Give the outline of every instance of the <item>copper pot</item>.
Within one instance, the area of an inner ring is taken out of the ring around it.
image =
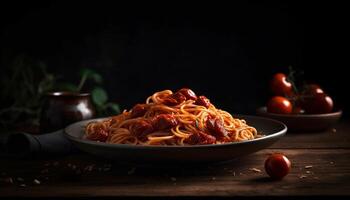
[[[61,129],[72,123],[83,120],[90,119],[95,117],[95,109],[91,101],[91,97],[89,93],[84,93],[62,92],[53,92],[51,93],[47,93],[42,108],[40,120],[40,129],[41,133],[46,133]]]

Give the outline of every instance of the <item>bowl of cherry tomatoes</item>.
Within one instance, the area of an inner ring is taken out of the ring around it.
[[[322,131],[334,125],[340,118],[342,114],[341,110],[335,108],[333,100],[318,84],[304,84],[301,86],[297,87],[292,80],[282,73],[276,73],[273,77],[270,83],[270,88],[273,95],[268,101],[265,107],[261,107],[257,109],[257,114],[266,117],[273,118],[286,124],[289,131],[305,131],[309,132],[314,131]]]

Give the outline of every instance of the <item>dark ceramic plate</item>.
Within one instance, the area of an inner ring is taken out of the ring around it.
[[[261,116],[271,118],[282,122],[287,125],[288,129],[288,131],[297,132],[295,131],[303,132],[301,131],[309,132],[313,132],[325,130],[335,124],[340,118],[342,114],[342,111],[340,110],[336,112],[329,113],[323,114],[298,114],[290,115],[280,114],[268,113],[266,107],[262,107],[257,109],[257,114]]]
[[[115,160],[129,162],[165,162],[169,163],[176,162],[189,162],[193,163],[204,162],[210,162],[225,161],[249,154],[265,148],[271,145],[287,132],[287,127],[283,124],[275,120],[260,117],[250,116],[235,116],[237,117],[245,119],[249,125],[253,126],[264,136],[253,140],[226,144],[206,145],[182,146],[145,146],[121,144],[109,144],[91,141],[82,139],[84,128],[85,125],[92,120],[78,122],[67,127],[65,131],[66,136],[81,150],[99,157]]]

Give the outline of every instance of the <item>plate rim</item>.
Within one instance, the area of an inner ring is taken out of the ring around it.
[[[251,140],[242,141],[229,143],[219,144],[194,145],[188,146],[180,146],[150,145],[144,145],[122,144],[112,144],[101,142],[86,140],[72,136],[68,133],[67,129],[77,124],[90,121],[103,120],[110,117],[98,118],[76,122],[64,128],[63,132],[65,136],[69,139],[74,142],[86,144],[90,145],[94,145],[101,146],[105,148],[111,148],[134,149],[155,149],[153,150],[160,149],[191,149],[214,148],[223,148],[228,146],[237,145],[242,145],[254,142],[257,142],[276,137],[278,138],[286,134],[287,130],[288,130],[287,126],[283,123],[277,120],[264,117],[249,115],[243,115],[237,114],[233,116],[246,117],[260,119],[269,121],[273,122],[282,126],[283,128],[277,132],[269,135]]]
[[[314,114],[292,114],[286,115],[288,114],[283,114],[271,113],[267,112],[267,108],[266,106],[262,106],[262,107],[257,108],[256,112],[259,114],[262,114],[266,116],[287,117],[285,118],[317,118],[328,117],[341,116],[343,112],[341,109],[336,110],[336,111],[330,113]]]

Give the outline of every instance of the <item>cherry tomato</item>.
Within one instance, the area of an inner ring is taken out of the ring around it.
[[[267,111],[271,113],[282,114],[288,114],[292,113],[292,105],[290,101],[287,98],[279,96],[274,96],[276,97],[272,97],[268,102],[267,107]]]
[[[306,95],[313,95],[320,94],[324,93],[324,92],[320,86],[316,84],[309,84],[305,86],[304,89],[303,94]]]
[[[277,153],[270,155],[265,162],[265,170],[270,177],[277,180],[280,180],[287,175],[290,171],[291,167],[291,163],[288,158],[284,155],[280,153]]]
[[[278,73],[274,75],[270,84],[270,88],[274,95],[283,96],[292,96],[293,94],[293,87],[292,83],[288,81],[286,75],[282,73]]]
[[[333,101],[331,97],[323,93],[320,93],[316,94],[311,97],[306,97],[303,101],[303,106],[305,110],[306,113],[313,114],[317,114],[328,113],[332,112],[333,108]]]

